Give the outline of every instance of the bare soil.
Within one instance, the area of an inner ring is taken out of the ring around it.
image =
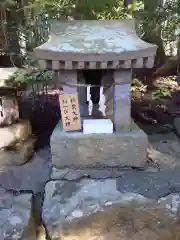
[[[141,92],[141,88],[138,88],[133,92],[132,97],[132,117],[135,121],[139,125],[148,133],[150,134],[154,132],[165,132],[172,131],[173,125],[173,120],[175,116],[180,116],[180,88],[174,79],[173,81],[172,77],[162,78],[162,77],[157,79],[155,84],[156,90],[165,88],[169,91],[171,96],[163,97],[163,96],[156,99],[153,98],[153,94],[155,90]]]

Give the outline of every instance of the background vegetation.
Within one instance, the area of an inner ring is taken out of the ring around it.
[[[159,46],[156,62],[157,66],[161,66],[167,59],[167,57],[175,56],[177,52],[177,42],[178,30],[180,26],[180,0],[119,0],[103,0],[99,1],[95,0],[5,0],[0,2],[0,9],[2,40],[5,36],[5,49],[1,46],[1,51],[9,52],[7,54],[20,54],[25,55],[35,47],[47,40],[50,27],[50,21],[53,19],[122,19],[135,17],[137,20],[137,31],[140,37],[144,40],[155,43]]]
[[[140,72],[135,73],[136,77],[132,85],[132,114],[134,118],[149,122],[160,122],[169,123],[169,113],[167,113],[168,105],[165,99],[171,99],[171,111],[176,106],[180,106],[180,101],[176,103],[172,101],[173,91],[179,92],[179,89],[174,84],[176,79],[180,80],[179,68],[180,44],[180,0],[1,0],[0,3],[0,67],[7,66],[24,65],[37,66],[35,61],[32,57],[33,48],[45,42],[48,38],[50,30],[50,21],[56,19],[62,20],[67,19],[119,19],[136,18],[137,34],[144,40],[157,45],[158,49],[154,68],[148,71],[144,69]],[[25,103],[24,108],[27,112],[27,116],[32,111],[31,118],[37,132],[48,128],[54,113],[59,121],[59,107],[58,100],[56,105],[52,109],[52,104],[46,100],[41,101],[37,100],[39,104]],[[35,90],[34,82],[38,80],[47,81],[50,77],[49,73],[40,72],[35,75],[29,74],[16,76],[17,82],[28,82]],[[178,77],[171,77],[167,84],[164,77],[165,76],[177,75],[178,73]],[[154,86],[154,90],[149,94],[147,90]],[[158,85],[153,83],[158,79]],[[35,108],[38,104],[39,108]],[[180,99],[178,94],[177,99]],[[33,108],[33,111],[28,110]],[[52,130],[55,125],[50,129]],[[176,112],[176,109],[172,111]]]

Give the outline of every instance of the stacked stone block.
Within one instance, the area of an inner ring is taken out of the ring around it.
[[[23,120],[19,118],[19,114],[18,103],[16,96],[16,92],[17,90],[13,82],[9,80],[14,73],[18,70],[15,68],[4,68],[0,70],[0,128],[0,166],[9,165],[19,165],[23,164],[29,160],[33,153],[35,140],[32,134],[32,130],[30,122],[27,120]]]

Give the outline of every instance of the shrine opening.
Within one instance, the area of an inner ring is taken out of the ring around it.
[[[156,46],[142,41],[136,34],[134,20],[90,20],[84,21],[81,20],[77,21],[62,21],[53,23],[49,40],[34,50],[35,55],[42,69],[49,69],[54,71],[54,80],[57,86],[63,87],[65,93],[60,98],[60,103],[63,126],[67,123],[67,128],[62,129],[58,123],[51,136],[51,145],[52,161],[54,166],[59,168],[67,166],[83,167],[108,166],[131,166],[138,167],[145,164],[148,141],[146,134],[135,124],[131,118],[131,93],[132,69],[141,68],[152,68],[154,64],[154,59],[157,48]],[[71,111],[70,115],[66,116],[69,111]],[[76,120],[76,123],[71,123]]]

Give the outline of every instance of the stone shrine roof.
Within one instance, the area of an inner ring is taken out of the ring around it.
[[[98,61],[110,61],[131,60],[135,60],[140,57],[153,57],[153,60],[157,49],[155,45],[150,44],[143,41],[136,35],[135,28],[135,20],[79,20],[77,21],[71,21],[53,22],[50,37],[48,41],[35,49],[34,51],[37,58],[41,60],[62,61],[93,62]]]

